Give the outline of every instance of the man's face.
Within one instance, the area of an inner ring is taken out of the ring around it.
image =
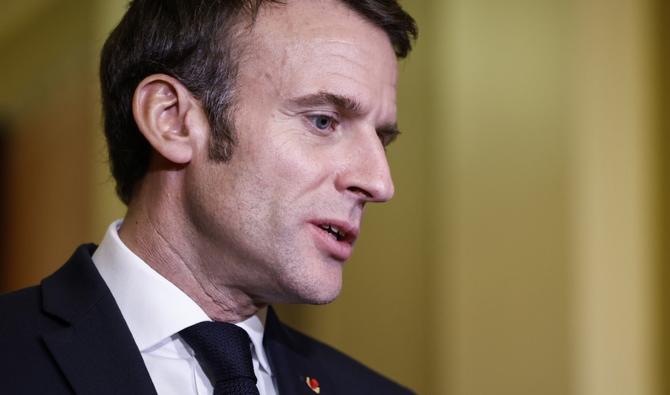
[[[229,163],[210,161],[204,144],[188,167],[185,206],[188,221],[193,225],[194,248],[198,248],[203,276],[216,288],[232,287],[243,291],[260,303],[294,302],[325,303],[334,299],[340,291],[343,264],[349,257],[359,229],[365,203],[386,201],[393,196],[394,190],[383,144],[395,130],[397,65],[394,51],[385,33],[336,0],[295,0],[283,5],[264,6],[251,32],[245,56],[241,59],[234,111],[234,121],[238,144]]]

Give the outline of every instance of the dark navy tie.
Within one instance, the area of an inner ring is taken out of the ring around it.
[[[260,395],[256,386],[256,379],[253,368],[249,337],[243,329],[233,324],[221,322],[201,322],[179,332],[183,340],[185,340],[195,352],[195,356],[203,370],[207,375],[214,389],[214,395],[234,394],[239,395]]]

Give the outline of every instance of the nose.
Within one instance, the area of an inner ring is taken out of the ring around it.
[[[338,190],[345,191],[354,194],[363,202],[384,202],[390,200],[394,194],[394,186],[384,148],[375,131],[371,133],[364,133],[357,139],[353,139],[348,150],[348,155],[344,155],[346,161],[343,166],[344,170],[339,173],[336,184]]]

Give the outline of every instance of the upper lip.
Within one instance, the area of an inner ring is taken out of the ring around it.
[[[359,229],[358,225],[351,222],[333,219],[318,219],[310,222],[317,226],[330,225],[338,229],[343,236],[342,241],[346,242],[353,245],[357,238],[359,233]]]

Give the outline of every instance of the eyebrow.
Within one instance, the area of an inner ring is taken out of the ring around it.
[[[349,97],[322,91],[320,92],[290,99],[290,103],[300,106],[309,106],[332,105],[336,106],[354,114],[358,114],[362,113],[362,105],[354,99]]]
[[[305,107],[331,105],[342,109],[353,114],[363,114],[362,105],[356,100],[352,98],[324,91],[321,91],[316,93],[298,97],[288,100],[294,105]],[[376,132],[382,141],[383,145],[387,146],[397,138],[400,133],[396,122],[391,124],[385,125],[376,128]]]

